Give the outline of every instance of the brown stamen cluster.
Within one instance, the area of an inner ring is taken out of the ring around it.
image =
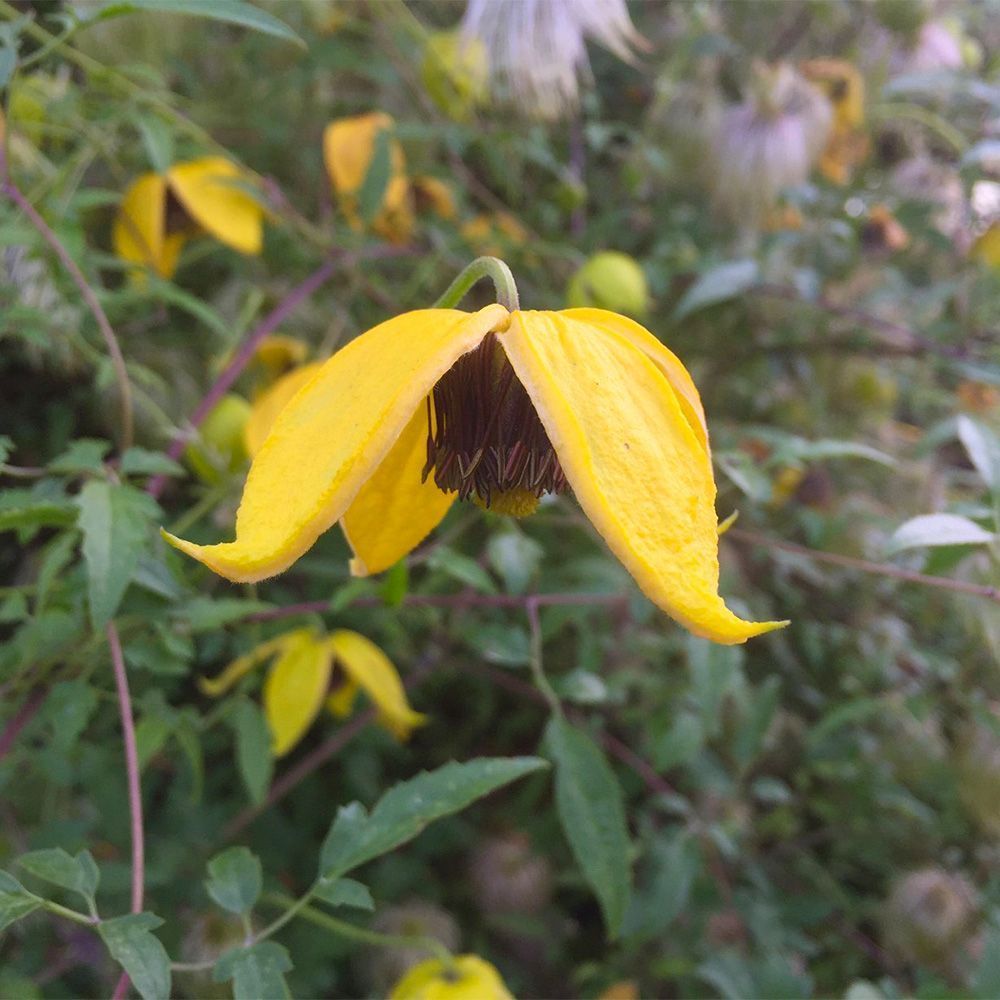
[[[435,484],[444,492],[457,492],[460,499],[475,499],[484,506],[501,505],[506,494],[526,494],[538,499],[545,493],[561,493],[567,489],[567,481],[554,450],[525,389],[516,376],[493,332],[486,336],[479,347],[461,357],[437,383],[427,401],[429,430],[423,480],[433,471]]]

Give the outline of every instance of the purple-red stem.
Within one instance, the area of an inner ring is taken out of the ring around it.
[[[40,688],[31,693],[15,714],[10,718],[0,735],[0,760],[8,753],[22,731],[38,712],[47,697],[47,691]]]
[[[131,900],[131,913],[142,912],[144,892],[144,832],[138,755],[132,707],[124,658],[117,629],[114,622],[109,622],[106,631],[117,690],[124,742],[131,828],[132,864]],[[113,1000],[123,1000],[127,993],[130,981],[128,975],[123,973],[115,988]]]

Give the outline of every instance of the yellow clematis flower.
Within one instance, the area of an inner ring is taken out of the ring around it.
[[[358,691],[364,691],[375,705],[380,723],[399,739],[406,740],[414,728],[426,724],[426,717],[409,706],[403,686],[395,667],[381,649],[364,636],[350,630],[337,630],[327,636],[310,627],[291,631],[266,642],[233,661],[215,679],[201,678],[200,685],[202,692],[213,697],[222,695],[251,670],[269,660],[274,661],[265,682],[263,698],[265,715],[272,733],[274,756],[281,756],[289,752],[303,737],[324,705],[339,719],[351,713]],[[345,680],[330,694],[334,665],[343,671]]]
[[[696,386],[679,359],[638,323],[608,311],[588,308],[549,312],[513,310],[494,304],[473,313],[452,309],[425,309],[393,318],[355,339],[322,365],[284,407],[253,460],[236,520],[236,541],[202,546],[164,533],[169,542],[233,582],[259,581],[287,569],[338,519],[355,555],[350,567],[356,576],[379,572],[405,556],[439,523],[456,498],[470,499],[497,512],[520,516],[533,512],[542,494],[572,491],[597,530],[651,601],[694,633],[724,643],[739,643],[785,623],[743,621],[729,610],[718,593],[719,573],[715,486],[704,414]]]
[[[819,58],[802,62],[800,68],[804,76],[819,87],[827,97],[833,109],[832,128],[819,162],[820,172],[832,182],[841,185],[848,183],[854,170],[867,156],[869,145],[868,137],[861,130],[864,120],[864,80],[857,68],[847,61],[828,58]]]
[[[971,252],[972,256],[993,267],[1000,268],[1000,223],[993,223],[988,229],[979,236],[973,245]]]
[[[323,139],[324,162],[332,184],[352,228],[360,230],[362,226],[357,199],[375,155],[379,136],[384,132],[390,132],[395,127],[392,117],[382,111],[334,120],[326,127]],[[372,224],[373,230],[392,242],[405,243],[413,232],[414,214],[410,184],[406,175],[405,155],[397,139],[389,138],[390,175],[379,212]]]
[[[165,175],[150,173],[142,175],[130,186],[123,199],[113,225],[112,239],[115,252],[123,260],[150,268],[161,277],[170,278],[176,270],[182,247],[189,238],[205,232],[243,254],[256,255],[262,251],[263,210],[261,205],[237,185],[247,179],[236,165],[221,157],[211,156],[172,166]]]
[[[395,986],[390,995],[390,1000],[514,1000],[495,967],[475,954],[456,956],[449,964],[438,958],[426,960],[413,967]]]
[[[309,352],[309,346],[302,341],[287,335],[276,334],[264,338],[255,352],[254,361],[262,369],[265,383],[271,384],[290,371],[303,364]]]
[[[252,458],[259,452],[278,415],[295,395],[323,366],[323,362],[313,362],[296,368],[279,378],[254,400],[249,416],[244,426],[244,442],[247,454]]]

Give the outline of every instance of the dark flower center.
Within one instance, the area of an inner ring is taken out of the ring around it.
[[[435,484],[444,492],[457,492],[461,500],[469,499],[503,513],[530,514],[543,494],[565,492],[567,481],[554,450],[525,389],[516,376],[494,333],[488,334],[477,348],[461,357],[437,383],[427,401],[429,428],[423,482],[433,472]]]

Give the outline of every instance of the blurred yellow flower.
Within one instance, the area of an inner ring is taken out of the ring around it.
[[[263,210],[259,203],[239,186],[248,179],[236,165],[221,157],[211,156],[173,166],[165,174],[147,173],[136,179],[125,194],[113,225],[112,239],[115,252],[123,260],[149,268],[162,277],[169,278],[175,272],[182,247],[188,239],[205,232],[243,254],[258,255],[262,246]]]
[[[498,972],[492,965],[476,955],[468,954],[455,957],[449,964],[438,958],[426,960],[415,966],[396,984],[390,995],[390,1000],[514,1000]]]
[[[830,102],[833,110],[832,128],[819,162],[819,170],[831,182],[842,185],[848,183],[855,169],[867,155],[870,141],[861,129],[864,121],[864,81],[858,69],[847,61],[828,58],[806,60],[799,65],[803,75],[821,89]]]
[[[255,352],[254,361],[262,368],[266,384],[272,383],[285,374],[303,364],[309,352],[308,344],[291,336],[276,334],[264,338]]]
[[[451,188],[445,181],[429,176],[417,176],[412,179],[411,188],[417,212],[422,214],[429,210],[444,220],[453,220],[457,213],[455,201]]]
[[[995,268],[1000,268],[1000,222],[993,224],[977,238],[972,248],[972,256]]]
[[[212,697],[220,696],[250,671],[269,660],[274,661],[265,682],[263,698],[265,715],[272,734],[274,756],[285,755],[300,741],[324,705],[336,716],[342,718],[350,713],[359,691],[364,691],[375,705],[380,723],[400,740],[408,738],[413,729],[425,723],[426,717],[409,706],[402,683],[394,666],[378,646],[356,632],[341,629],[325,636],[310,627],[291,631],[266,642],[233,661],[215,679],[201,678],[201,691]],[[330,693],[330,687],[334,666],[340,667],[346,679]]]
[[[542,495],[572,489],[585,513],[649,599],[694,633],[724,643],[735,643],[782,626],[780,622],[745,622],[730,611],[720,596],[715,486],[704,414],[696,386],[679,359],[638,323],[605,310],[519,311],[494,304],[474,313],[451,309],[427,309],[398,316],[361,335],[329,359],[286,404],[254,457],[237,517],[235,542],[201,546],[164,533],[169,542],[233,582],[262,580],[288,568],[338,519],[355,555],[350,567],[356,576],[379,572],[405,556],[440,522],[456,497],[470,499],[497,512],[522,516],[534,511]]]
[[[372,229],[393,243],[405,243],[412,233],[414,218],[411,189],[406,174],[405,158],[401,145],[390,135],[395,125],[392,117],[381,111],[338,119],[326,126],[323,139],[323,151],[326,170],[352,228],[360,230],[363,224],[359,211],[358,198],[375,156],[380,135],[388,132],[389,175],[378,212],[372,223]]]
[[[477,253],[503,257],[504,249],[502,245],[504,242],[517,247],[525,246],[529,237],[528,231],[516,217],[509,213],[501,211],[491,215],[481,214],[474,217],[463,225],[461,231],[463,237]]]

